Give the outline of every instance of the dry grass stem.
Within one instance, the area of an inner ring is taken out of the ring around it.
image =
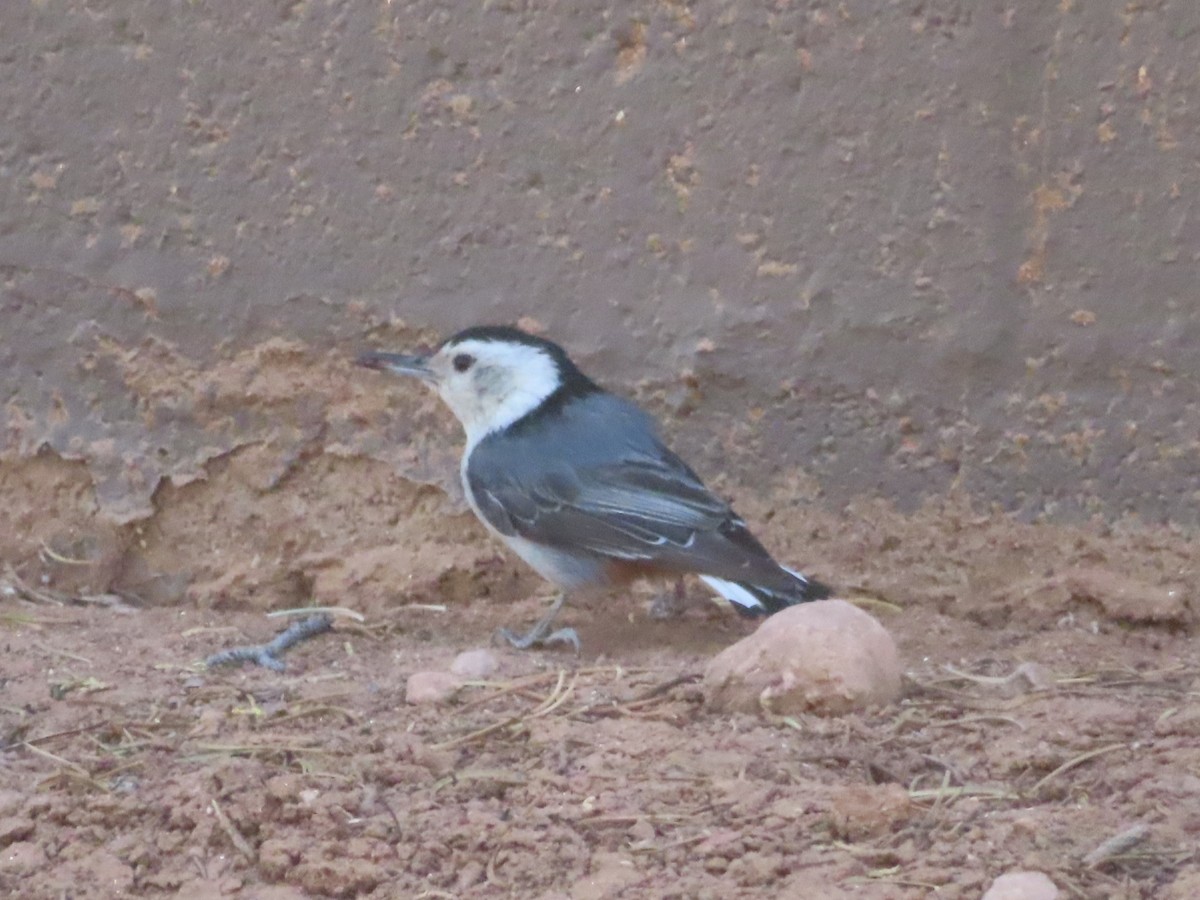
[[[234,846],[249,864],[255,864],[257,860],[257,855],[253,847],[232,822],[228,818],[219,805],[218,801],[214,797],[210,805],[218,824]]]
[[[349,608],[334,606],[317,606],[313,607],[295,608],[276,610],[266,613],[267,618],[275,618],[323,614],[338,617],[348,618],[359,623],[364,623],[366,619],[365,615]]]
[[[1088,868],[1095,868],[1124,855],[1130,850],[1142,842],[1149,836],[1151,829],[1147,825],[1139,823],[1109,838],[1083,857],[1082,861]]]
[[[1123,743],[1109,745],[1084,753],[1069,760],[1056,768],[1041,779],[1029,790],[1028,795],[1035,796],[1049,783],[1062,774],[1102,755],[1119,750],[1128,749],[1128,745]]]

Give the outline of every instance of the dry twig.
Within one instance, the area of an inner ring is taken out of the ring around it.
[[[1124,743],[1119,743],[1098,748],[1075,757],[1062,764],[1038,781],[1028,792],[1031,796],[1037,795],[1044,786],[1061,774],[1097,757],[1117,750],[1128,749],[1128,745]]]
[[[211,807],[218,824],[234,846],[250,864],[255,864],[257,857],[255,850],[245,837],[228,818],[215,798],[211,802]]]
[[[1143,841],[1149,836],[1151,830],[1147,825],[1139,823],[1121,832],[1106,840],[1082,858],[1082,862],[1089,868],[1097,868],[1117,856],[1124,854]]]

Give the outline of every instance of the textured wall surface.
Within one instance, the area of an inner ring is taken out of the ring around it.
[[[376,455],[427,481],[446,470],[425,405],[371,406],[381,384],[343,362],[363,345],[424,339],[469,324],[535,318],[596,376],[667,415],[675,442],[709,471],[724,468],[742,482],[804,470],[825,503],[876,492],[907,505],[956,485],[1024,516],[1139,515],[1196,524],[1200,468],[1200,6],[1190,0],[1154,2],[681,2],[203,2],[7,2],[0,13],[0,320],[7,459],[50,451],[88,464],[104,513],[120,522],[150,515],[159,481],[201,478],[206,462],[245,444],[267,448],[284,478],[291,460],[315,451]]]

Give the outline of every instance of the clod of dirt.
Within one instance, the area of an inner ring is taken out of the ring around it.
[[[485,648],[477,648],[459,653],[450,665],[450,672],[464,679],[471,680],[480,680],[488,678],[495,673],[499,665],[499,660],[493,652]]]
[[[912,812],[913,805],[907,791],[898,784],[882,784],[878,785],[856,784],[844,787],[834,792],[830,808],[831,825],[835,834],[844,840],[855,842],[891,833],[897,824]]]
[[[984,894],[982,900],[1055,900],[1059,895],[1059,890],[1051,879],[1042,872],[1030,871],[1019,871],[1006,873],[998,877]]]
[[[1182,625],[1188,621],[1188,605],[1182,591],[1155,586],[1103,569],[1077,568],[1067,573],[1063,580],[1072,600],[1096,604],[1109,618],[1137,623]]]
[[[410,675],[407,681],[405,698],[407,703],[414,705],[431,705],[445,702],[455,695],[462,686],[462,678],[450,672],[440,671],[419,671]]]
[[[0,858],[0,871],[7,875],[16,876],[44,871],[47,861],[45,852],[41,846],[36,843],[23,841],[10,844],[4,849],[3,854]]]
[[[125,541],[116,527],[97,522],[94,526],[80,527],[75,526],[57,529],[41,538],[40,558],[49,582],[56,590],[70,594],[98,594],[107,592],[119,573],[125,554]]]
[[[11,817],[0,820],[0,847],[5,847],[15,842],[24,841],[34,833],[34,822],[26,817]]]
[[[721,711],[768,711],[781,715],[807,712],[834,715],[894,701],[900,695],[901,671],[897,649],[889,633],[873,617],[843,600],[816,601],[786,609],[767,619],[753,634],[725,649],[710,661],[704,675],[704,691],[710,706]]]
[[[21,809],[27,797],[20,792],[13,790],[0,790],[0,817],[6,818]]]
[[[1200,707],[1191,706],[1169,713],[1165,713],[1154,723],[1154,733],[1159,736],[1177,735],[1195,738],[1200,737]]]
[[[1162,896],[1162,900],[1190,900],[1200,895],[1200,871],[1189,871],[1185,870],[1168,886]]]

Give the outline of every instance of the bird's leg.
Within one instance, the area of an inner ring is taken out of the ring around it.
[[[554,643],[566,643],[572,645],[578,654],[581,646],[577,632],[572,628],[561,628],[550,632],[551,626],[566,600],[566,593],[559,593],[547,613],[524,635],[519,635],[506,628],[497,629],[496,634],[515,649],[523,650],[538,646],[547,646]]]
[[[662,621],[677,618],[687,609],[687,598],[686,589],[683,578],[677,578],[672,593],[660,593],[652,603],[649,609],[649,615],[653,619]]]

